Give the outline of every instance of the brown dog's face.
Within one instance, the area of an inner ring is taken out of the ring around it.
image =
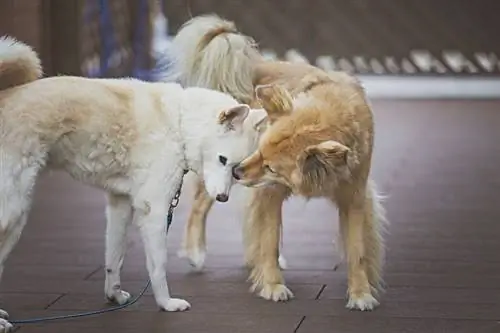
[[[292,100],[286,91],[276,86],[268,86],[263,88],[258,88],[256,92],[268,114],[271,125],[261,138],[258,149],[233,169],[233,175],[242,185],[254,187],[278,183],[282,184],[292,189],[295,193],[310,194],[321,191],[324,187],[323,181],[327,178],[331,179],[347,171],[347,162],[350,149],[337,141],[329,140],[329,130],[320,123],[315,112],[292,112]]]
[[[285,159],[273,158],[274,147],[264,147],[264,154],[260,148],[250,156],[240,163],[233,171],[233,176],[243,185],[252,187],[256,187],[279,183],[283,184],[289,187],[293,187],[292,176],[296,171],[293,163],[293,159]]]

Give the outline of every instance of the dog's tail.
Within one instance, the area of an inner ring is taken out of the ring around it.
[[[43,73],[40,60],[37,53],[29,46],[9,36],[0,37],[0,90],[6,89],[34,81],[41,77]]]
[[[184,24],[173,39],[173,49],[180,73],[180,82],[187,86],[196,86],[218,90],[229,94],[241,101],[246,102],[253,97],[254,90],[253,85],[253,70],[256,63],[263,59],[253,39],[238,32],[233,22],[225,20],[215,15],[203,15],[192,18]]]
[[[383,196],[378,192],[375,184],[373,181],[369,180],[367,187],[365,199],[364,239],[365,251],[366,258],[368,279],[371,285],[376,289],[381,290],[383,289],[382,280],[382,271],[385,258],[385,244],[384,237],[387,231],[388,219],[387,221],[385,210],[382,204]]]

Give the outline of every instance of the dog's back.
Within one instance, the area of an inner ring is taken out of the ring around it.
[[[183,88],[176,84],[152,84],[133,79],[96,79],[62,76],[41,78],[40,60],[34,51],[28,46],[9,38],[3,38],[0,42],[0,86],[4,88],[0,93],[0,153],[2,160],[4,177],[10,179],[15,178],[8,170],[24,161],[37,170],[47,165],[63,168],[76,178],[96,184],[100,179],[90,180],[97,175],[104,181],[108,176],[126,173],[130,166],[132,153],[137,150],[138,141],[160,131],[163,133],[168,126],[168,121],[162,99],[163,93],[171,87],[177,97]]]

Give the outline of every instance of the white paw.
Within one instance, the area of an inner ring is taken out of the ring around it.
[[[346,305],[346,308],[353,310],[369,311],[372,310],[379,305],[379,303],[371,294],[367,293],[366,293],[359,297],[350,297]]]
[[[106,292],[106,297],[109,302],[115,303],[119,305],[123,305],[129,302],[131,295],[127,292],[123,290],[119,289],[117,289],[107,293]]]
[[[160,302],[158,302],[161,309],[168,312],[184,311],[190,309],[191,305],[186,301],[182,299],[173,298],[169,298],[168,300]]]
[[[201,271],[204,267],[205,260],[206,256],[206,250],[204,249],[198,248],[194,248],[192,249],[182,249],[178,252],[178,256],[181,258],[187,259],[190,265],[197,271]]]
[[[13,325],[6,320],[4,319],[0,319],[0,333],[5,333],[12,332],[14,328]],[[4,310],[3,312],[5,312]]]
[[[287,262],[284,256],[280,254],[278,260],[279,266],[282,270],[286,270],[288,266],[287,267]]]
[[[293,293],[283,284],[276,284],[270,285],[268,284],[263,286],[258,294],[261,297],[267,300],[271,300],[277,302],[282,301],[286,301],[294,297]],[[252,289],[255,290],[257,286],[253,286]]]

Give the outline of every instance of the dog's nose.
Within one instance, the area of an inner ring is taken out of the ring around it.
[[[236,180],[240,180],[241,179],[242,169],[239,164],[235,164],[237,165],[233,166],[232,173],[233,176]]]
[[[217,194],[216,196],[216,200],[220,202],[227,202],[229,198],[230,197],[226,194]]]

